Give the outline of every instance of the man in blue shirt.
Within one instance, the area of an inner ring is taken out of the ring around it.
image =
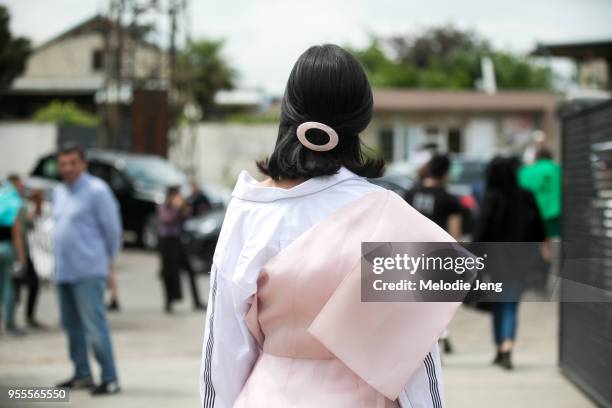
[[[57,386],[75,388],[92,388],[92,394],[96,395],[117,393],[120,389],[117,377],[109,329],[106,319],[103,299],[110,265],[121,247],[122,230],[118,204],[112,192],[105,182],[91,175],[86,171],[87,165],[83,150],[76,147],[68,147],[58,153],[58,168],[64,182],[55,188],[53,199],[54,234],[53,239],[56,268],[55,278],[59,294],[62,324],[68,336],[70,357],[75,367],[75,376]],[[101,367],[101,383],[94,388],[88,358],[88,342],[92,346],[95,357]]]

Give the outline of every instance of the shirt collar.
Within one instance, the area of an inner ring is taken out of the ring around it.
[[[76,191],[81,188],[84,184],[86,184],[87,180],[90,176],[87,171],[85,171],[71,184],[64,182],[64,183],[68,190],[72,191]]]
[[[269,187],[260,185],[246,170],[242,170],[232,193],[232,196],[246,201],[269,202],[289,198],[299,197],[309,195],[326,189],[332,186],[350,179],[358,179],[362,178],[344,167],[341,167],[339,171],[334,175],[328,176],[315,177],[307,180],[294,187],[287,189],[276,187]]]

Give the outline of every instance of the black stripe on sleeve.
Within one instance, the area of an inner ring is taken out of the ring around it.
[[[435,365],[430,352],[425,359],[424,364],[427,371],[429,381],[430,391],[433,403],[434,408],[442,408],[441,398],[440,398],[437,378],[435,369]]]
[[[214,342],[214,337],[213,332],[214,326],[213,321],[214,323],[215,302],[217,286],[217,271],[215,271],[213,285],[211,294],[211,298],[208,303],[211,308],[208,324],[209,330],[209,335],[206,346],[205,370],[203,377],[205,385],[205,390],[203,400],[203,408],[214,408],[215,397],[216,395],[211,376],[212,353]]]

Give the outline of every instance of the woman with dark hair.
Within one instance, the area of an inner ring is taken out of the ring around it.
[[[383,161],[365,156],[359,135],[371,121],[373,100],[370,85],[362,67],[354,57],[336,45],[313,46],[300,56],[289,77],[283,100],[277,141],[272,155],[256,164],[267,178],[259,183],[243,169],[233,191],[213,259],[201,371],[201,394],[203,407],[442,407],[441,365],[436,341],[459,306],[455,303],[382,302],[370,303],[360,302],[360,275],[361,243],[390,241],[455,242],[446,232],[413,209],[399,196],[368,182],[365,178],[382,175]]]
[[[512,158],[495,157],[487,166],[486,175],[486,188],[480,216],[476,225],[474,236],[474,242],[542,242],[545,238],[544,225],[541,218],[533,195],[528,191],[519,187],[517,179],[517,161]],[[507,369],[512,369],[511,353],[513,349],[516,332],[518,300],[521,288],[513,287],[509,296],[513,301],[501,301],[492,303],[493,324],[494,338],[497,348],[497,353],[493,363]]]

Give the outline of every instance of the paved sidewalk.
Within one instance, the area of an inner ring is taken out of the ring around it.
[[[186,300],[176,308],[176,314],[169,316],[162,312],[162,290],[157,276],[158,264],[157,257],[149,253],[133,250],[123,253],[118,262],[120,294],[123,311],[110,315],[113,338],[123,392],[117,396],[93,398],[83,391],[72,392],[70,404],[29,404],[36,407],[76,407],[149,408],[160,407],[183,408],[199,406],[198,378],[204,321],[204,313],[191,311],[189,293],[184,280]],[[556,364],[557,348],[557,305],[532,303],[521,305],[518,345],[515,358],[516,371],[504,372],[490,364],[493,355],[490,315],[462,309],[452,324],[450,331],[456,353],[444,357],[447,407],[455,408],[505,407],[570,408],[585,408],[593,406],[575,387],[559,374]],[[40,320],[53,328],[45,333],[33,333],[21,338],[4,336],[0,338],[0,385],[34,385],[47,386],[69,377],[71,373],[64,334],[59,330],[58,313],[54,290],[47,289],[42,291],[39,309]],[[208,278],[203,276],[200,280],[202,294],[208,294]]]

